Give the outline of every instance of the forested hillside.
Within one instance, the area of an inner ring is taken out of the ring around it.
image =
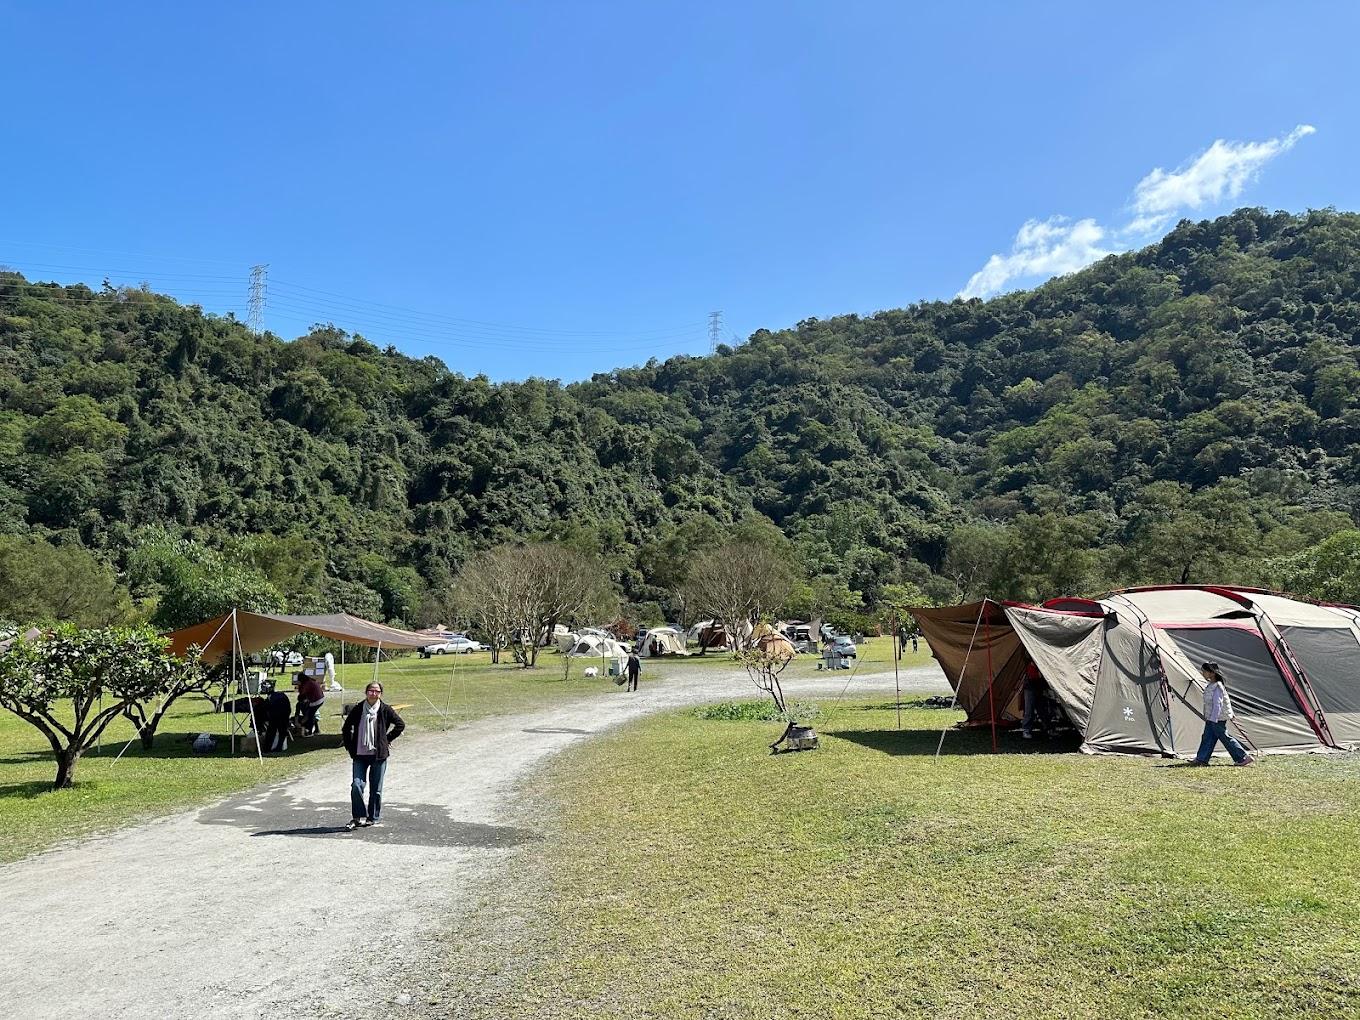
[[[213,557],[257,571],[291,607],[340,606],[409,621],[440,613],[439,593],[472,550],[517,537],[553,536],[604,552],[626,599],[661,610],[689,555],[744,517],[767,516],[790,540],[808,576],[843,577],[867,608],[917,587],[934,599],[983,590],[1029,598],[1147,581],[1272,581],[1282,558],[1349,526],[1360,495],[1360,216],[1328,211],[1294,215],[1243,210],[1211,222],[1184,222],[1158,244],[1037,288],[988,301],[931,302],[871,315],[806,321],[707,357],[679,357],[568,386],[540,380],[494,385],[326,326],[290,343],[149,292],[47,285],[0,272],[0,534],[36,534],[95,550],[144,598],[164,579],[162,551],[187,537],[199,563]]]

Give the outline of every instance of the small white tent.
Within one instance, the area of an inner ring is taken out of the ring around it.
[[[586,633],[581,635],[576,643],[567,654],[573,656],[584,656],[609,658],[618,657],[625,657],[629,654],[627,648],[621,643],[611,638],[594,634]]]

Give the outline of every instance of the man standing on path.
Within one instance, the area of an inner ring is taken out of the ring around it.
[[[383,689],[381,683],[374,681],[366,688],[365,701],[353,707],[346,717],[342,732],[344,745],[352,760],[352,776],[351,795],[352,819],[346,826],[347,831],[379,824],[382,804],[382,790],[391,744],[404,730],[405,724],[395,710],[381,700]],[[366,785],[368,789],[367,810],[364,797]]]
[[[627,679],[627,692],[635,692],[638,688],[638,681],[641,669],[641,664],[640,659],[636,651],[630,653],[625,667],[625,671]]]

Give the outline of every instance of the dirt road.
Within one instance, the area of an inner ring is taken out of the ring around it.
[[[403,963],[422,959],[431,933],[483,881],[493,877],[507,849],[544,837],[506,824],[518,782],[538,763],[593,734],[649,712],[709,700],[755,696],[745,675],[687,668],[683,677],[627,693],[531,714],[490,718],[445,733],[411,734],[397,744],[386,784],[383,827],[345,834],[341,827],[349,814],[347,772],[337,764],[292,780],[0,867],[0,911],[6,934],[0,960],[0,998],[6,1014],[36,1020],[61,1017],[342,1017],[363,1015],[375,1002],[401,1003]],[[915,694],[948,690],[934,665],[903,672],[903,690]],[[849,694],[892,692],[894,679],[889,675],[855,676]],[[839,695],[841,683],[790,681],[790,694]]]

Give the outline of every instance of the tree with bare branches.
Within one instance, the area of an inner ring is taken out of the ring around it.
[[[785,557],[763,543],[740,539],[735,539],[700,554],[693,560],[682,588],[683,597],[698,617],[712,617],[723,625],[735,651],[748,648],[754,625],[764,619],[771,619],[783,609],[795,590],[798,575]]]
[[[526,668],[535,666],[538,652],[559,622],[581,621],[611,613],[617,603],[612,582],[598,558],[557,543],[536,543],[525,545],[503,545],[476,555],[466,564],[454,582],[455,603],[463,617],[475,622],[494,646],[510,646],[516,660]]]

